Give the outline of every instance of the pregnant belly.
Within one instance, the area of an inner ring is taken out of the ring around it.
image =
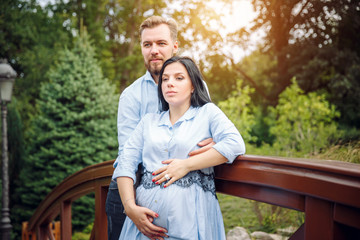
[[[188,228],[188,230],[193,228],[196,221],[196,199],[197,193],[196,184],[186,188],[175,185],[171,185],[167,188],[162,188],[159,186],[150,189],[146,189],[141,186],[138,187],[136,193],[137,204],[150,209],[160,216],[154,220],[154,224],[168,229],[181,224],[182,228]]]

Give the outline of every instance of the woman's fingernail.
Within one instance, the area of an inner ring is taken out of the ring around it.
[[[158,218],[160,216],[157,214],[155,214],[155,217]]]
[[[152,179],[152,182],[155,182],[155,179]]]
[[[156,173],[152,173],[153,177],[155,174]]]
[[[164,185],[164,189],[165,188],[168,186]]]
[[[157,184],[159,184],[158,180],[156,183]]]

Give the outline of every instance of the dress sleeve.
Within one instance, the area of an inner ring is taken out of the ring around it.
[[[216,150],[221,154],[228,159],[228,163],[232,163],[237,156],[245,154],[245,144],[241,135],[235,126],[221,110],[216,105],[212,104],[208,104],[210,108],[206,111],[210,114],[209,118],[210,124],[210,129],[213,139],[216,144],[212,147]]]
[[[147,118],[145,116],[139,123],[131,134],[131,135],[124,145],[120,155],[118,157],[118,163],[115,169],[113,174],[112,179],[116,179],[118,177],[124,177],[124,176],[132,178],[135,184],[136,180],[136,173],[138,166],[142,161],[142,152],[144,144],[144,130],[145,122]]]
[[[139,103],[136,99],[130,92],[125,90],[121,95],[119,99],[117,119],[118,142],[119,146],[118,152],[118,156],[114,164],[114,169],[118,163],[119,159],[125,143],[128,139],[130,135],[134,130],[141,118],[138,109],[140,109]]]

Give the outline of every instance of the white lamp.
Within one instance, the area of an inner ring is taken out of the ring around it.
[[[0,100],[6,102],[10,102],[11,100],[13,86],[17,75],[14,69],[9,65],[5,59],[0,59]]]

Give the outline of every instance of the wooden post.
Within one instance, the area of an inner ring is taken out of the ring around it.
[[[99,183],[96,183],[95,190],[95,221],[93,229],[94,233],[95,240],[107,239],[107,218],[105,210],[105,204],[107,195],[108,187],[109,186],[103,186]]]
[[[315,198],[307,196],[305,206],[305,239],[327,240],[334,240],[334,231],[333,210],[333,204],[329,202]]]
[[[69,201],[63,201],[65,202],[61,202],[60,218],[61,220],[61,239],[63,240],[67,240],[71,239],[72,235],[72,230],[71,211],[71,202]]]

